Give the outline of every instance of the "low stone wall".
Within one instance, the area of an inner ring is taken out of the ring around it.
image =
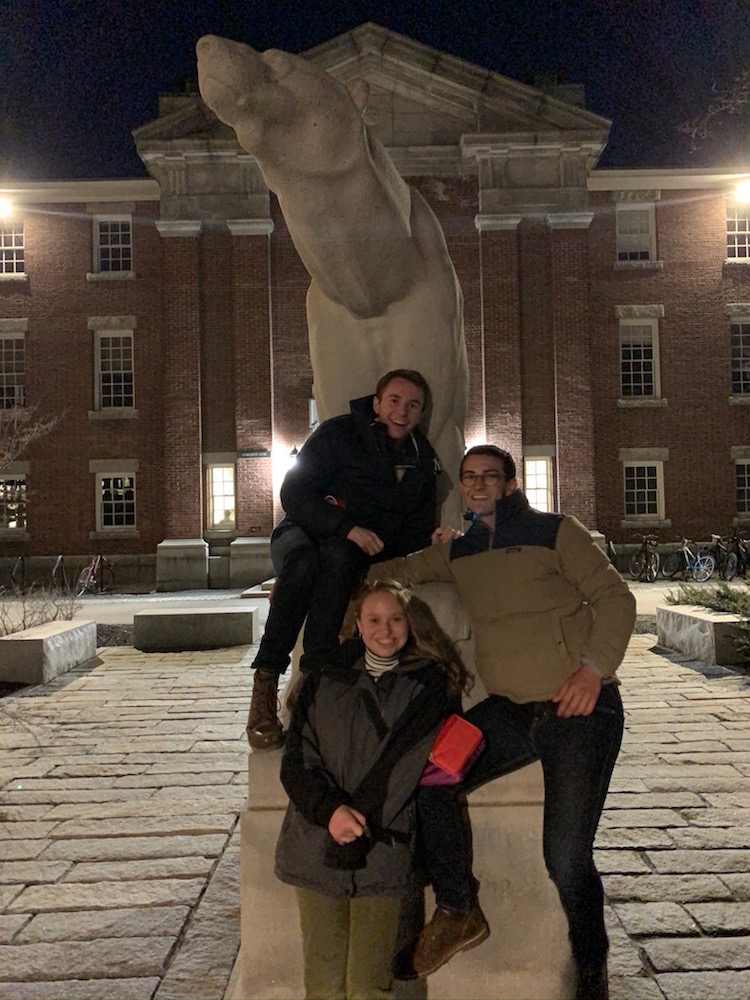
[[[57,621],[0,637],[0,681],[33,685],[47,682],[57,676],[93,658],[96,654],[96,623],[92,621]]]
[[[738,626],[739,616],[729,613],[715,612],[699,606],[677,605],[656,607],[657,636],[659,644],[707,664],[738,665],[744,662],[744,655],[739,649],[736,641],[740,634]]]
[[[177,609],[169,608],[159,608],[134,613],[134,647],[145,652],[170,652],[222,648],[253,643],[258,635],[258,609],[245,606],[218,607],[210,606]]]

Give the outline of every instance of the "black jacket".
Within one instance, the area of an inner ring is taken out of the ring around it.
[[[373,531],[384,541],[385,549],[380,558],[403,555],[429,545],[431,534],[437,524],[437,477],[440,472],[439,461],[427,438],[416,428],[402,444],[396,446],[388,439],[385,425],[375,421],[371,395],[351,402],[351,413],[327,420],[311,436],[300,451],[295,465],[286,475],[281,491],[281,500],[286,516],[273,533],[275,537],[293,525],[301,527],[311,538],[319,540],[336,536],[345,537],[355,524]],[[394,470],[395,465],[406,467],[400,481]]]
[[[415,833],[414,794],[440,723],[453,711],[460,711],[460,699],[450,697],[434,663],[424,660],[399,664],[376,682],[365,672],[361,639],[345,642],[327,664],[320,664],[307,677],[294,710],[282,759],[281,780],[291,800],[279,838],[276,853],[276,874],[282,881],[336,896],[406,892],[413,886],[415,877],[413,859]],[[350,804],[367,816],[370,834],[343,848],[337,847],[326,828],[332,814],[342,804]]]

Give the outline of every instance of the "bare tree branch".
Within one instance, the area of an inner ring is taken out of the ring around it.
[[[750,69],[746,69],[736,76],[730,85],[719,91],[714,84],[713,90],[716,96],[701,114],[677,126],[677,131],[689,137],[691,142],[690,153],[695,152],[706,138],[714,133],[718,124],[717,119],[725,115],[738,115],[744,107],[750,104]]]
[[[35,407],[14,407],[9,409],[0,409],[0,472],[23,455],[33,442],[50,433],[59,420],[59,415],[48,417],[41,416]]]

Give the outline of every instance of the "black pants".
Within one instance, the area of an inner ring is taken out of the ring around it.
[[[461,785],[421,787],[417,798],[420,831],[428,872],[438,903],[465,912],[471,906],[473,894],[471,833],[463,803],[463,794],[538,759],[544,770],[544,807],[543,848],[546,867],[557,888],[568,922],[573,955],[579,966],[596,967],[604,961],[609,946],[604,923],[602,883],[593,861],[593,843],[623,734],[623,709],[617,685],[606,684],[591,715],[559,719],[552,702],[514,703],[505,697],[491,696],[469,710],[466,717],[483,731],[487,746]]]
[[[271,542],[271,557],[278,574],[263,637],[253,666],[278,676],[286,670],[301,627],[307,616],[303,642],[305,653],[322,655],[337,647],[339,633],[349,600],[355,587],[361,582],[370,560],[354,542],[338,537],[315,542],[300,528],[292,526]]]

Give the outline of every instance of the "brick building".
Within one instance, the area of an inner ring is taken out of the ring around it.
[[[696,539],[750,520],[750,207],[734,198],[739,175],[719,170],[597,170],[611,123],[584,109],[579,87],[531,88],[445,55],[371,24],[307,52],[306,56],[344,82],[363,76],[371,88],[366,120],[410,184],[420,190],[442,223],[463,290],[471,388],[466,443],[491,440],[523,458],[523,478],[533,504],[574,513],[613,539],[627,542],[646,529],[668,541],[683,533]],[[105,552],[133,577],[151,578],[158,545],[163,567],[159,585],[219,583],[246,581],[278,515],[278,487],[292,452],[303,443],[316,419],[304,313],[308,278],[256,163],[193,94],[162,98],[157,119],[133,133],[150,180],[18,184],[0,191],[14,207],[0,223],[0,406],[57,414],[56,429],[0,473],[0,541],[5,559]]]

